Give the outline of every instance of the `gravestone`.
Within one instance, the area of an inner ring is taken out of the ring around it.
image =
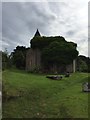
[[[70,73],[68,71],[65,75],[65,77],[69,77],[70,75]]]
[[[85,92],[90,92],[90,83],[86,82],[84,83],[83,83],[82,87],[82,91]]]
[[[62,76],[55,75],[53,76],[47,76],[45,77],[51,79],[56,80],[61,80],[62,78]]]

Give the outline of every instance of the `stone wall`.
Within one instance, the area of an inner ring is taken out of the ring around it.
[[[30,48],[27,52],[26,57],[26,69],[27,71],[31,71],[35,69],[36,68],[41,66],[41,53],[39,49],[34,49]]]
[[[66,71],[72,73],[73,71],[73,63],[66,66]]]
[[[75,72],[76,68],[75,60],[70,64],[65,67],[66,66],[60,66],[56,67],[55,65],[50,66],[52,67],[46,66],[45,67],[46,68],[44,68],[42,68],[41,64],[42,66],[41,59],[41,53],[39,49],[34,49],[30,48],[27,52],[26,57],[26,70],[29,71],[33,71],[35,69],[41,68],[43,72],[44,71],[46,70],[49,72],[55,73],[56,71],[61,73],[62,72],[66,72],[64,71],[69,72],[71,72],[69,73]],[[46,69],[44,69],[47,68],[48,67],[49,67],[48,70]]]
[[[77,68],[76,64],[76,60],[73,60],[72,63],[66,66],[66,71],[68,72],[72,72],[70,73],[75,72],[76,72],[76,68]]]

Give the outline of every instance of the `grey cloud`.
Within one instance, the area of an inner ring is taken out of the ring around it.
[[[65,37],[68,40],[76,42],[79,44],[79,42],[83,42],[87,39],[86,32],[86,22],[84,26],[83,22],[81,20],[80,15],[79,17],[78,12],[81,8],[78,6],[77,8],[77,4],[69,4],[65,2],[47,2],[43,3],[39,2],[30,2],[32,3],[26,2],[16,2],[12,3],[10,2],[6,2],[8,3],[3,3],[2,10],[3,17],[2,20],[3,20],[2,27],[3,45],[3,47],[8,47],[9,51],[12,51],[16,46],[17,45],[23,45],[30,46],[29,42],[30,40],[33,36],[34,35],[37,28],[39,29],[42,35],[47,36],[61,35]],[[80,52],[84,54],[86,53],[84,52]],[[82,51],[82,49],[79,50]]]
[[[3,46],[7,45],[12,46],[12,50],[14,45],[15,48],[16,46],[15,41],[21,45],[23,45],[24,44],[29,46],[29,41],[37,28],[39,28],[42,32],[44,34],[48,32],[49,34],[49,29],[47,29],[47,27],[49,28],[51,21],[52,23],[55,19],[55,15],[52,13],[48,11],[47,10],[43,12],[43,7],[45,10],[45,7],[48,7],[43,4],[41,9],[37,9],[39,8],[41,4],[37,3],[39,4],[31,3],[3,3],[2,10],[3,15],[2,18],[3,22],[2,33],[3,38],[7,38],[5,39],[3,39],[2,42],[4,41],[5,45],[4,43]],[[25,36],[26,38],[28,40],[25,40]],[[42,12],[41,10],[42,8]]]
[[[71,30],[66,33],[67,34],[70,36],[73,36],[76,32]]]

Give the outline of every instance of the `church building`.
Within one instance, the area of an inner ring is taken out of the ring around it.
[[[26,57],[26,70],[28,71],[32,71],[36,69],[40,69],[41,71],[45,71],[45,68],[43,68],[41,60],[41,54],[42,54],[40,49],[36,48],[32,48],[32,44],[30,48],[27,52]],[[69,73],[77,71],[76,70],[76,61],[74,60],[73,59],[72,63],[71,63],[64,67],[66,68],[64,70],[62,66],[61,65],[61,69],[59,66],[58,71],[61,72],[71,72]],[[36,37],[42,37],[38,29],[37,30],[33,38],[34,39]],[[54,72],[58,70],[54,67],[56,66],[52,66],[49,70],[51,73],[56,73]]]

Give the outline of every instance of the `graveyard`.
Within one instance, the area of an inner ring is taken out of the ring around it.
[[[36,34],[35,35],[31,41],[31,48],[27,48],[23,46],[17,46],[9,56],[7,52],[2,52],[2,71],[2,82],[3,80],[2,89],[2,117],[5,118],[88,118],[88,96],[90,92],[90,88],[88,88],[88,86],[90,87],[90,83],[88,83],[90,76],[88,65],[90,65],[90,58],[83,56],[78,56],[77,45],[76,43],[66,41],[64,37],[60,36],[50,37],[42,37],[37,30]]]
[[[74,73],[71,73],[69,77],[65,77],[64,75],[59,75],[62,76],[62,79],[58,80],[53,80],[48,78],[49,75],[44,74],[40,74],[28,73],[22,70],[12,69],[10,70],[4,70],[2,74],[3,76],[3,104],[2,110],[3,114],[3,118],[88,118],[88,97],[89,93],[87,92],[83,92],[82,89],[82,84],[88,81],[88,74],[90,77],[90,74],[86,73],[82,73],[78,72]]]

